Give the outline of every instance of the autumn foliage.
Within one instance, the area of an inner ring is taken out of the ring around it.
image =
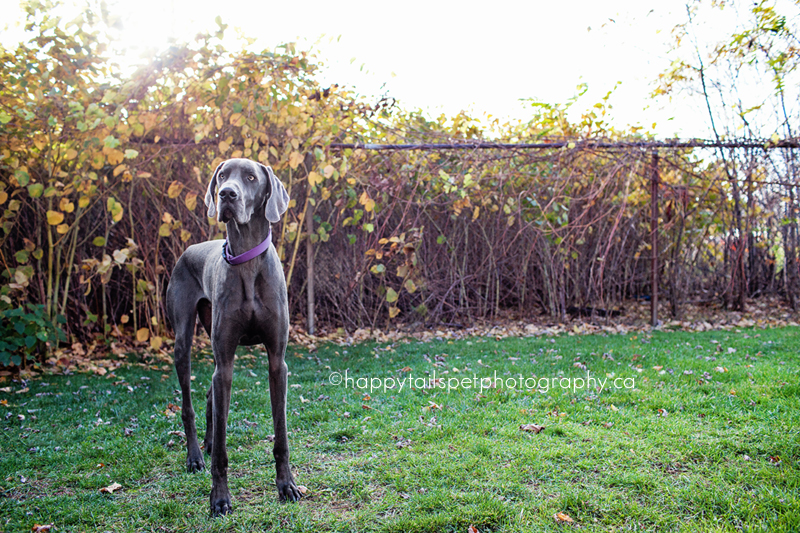
[[[222,159],[245,156],[272,166],[292,197],[289,212],[273,232],[287,275],[293,321],[303,322],[306,279],[305,239],[313,241],[318,321],[333,327],[383,326],[390,321],[467,323],[508,314],[564,316],[570,306],[619,307],[628,299],[649,295],[649,153],[633,148],[608,151],[572,147],[540,151],[374,152],[333,147],[334,143],[493,140],[520,142],[553,139],[646,140],[642,131],[616,131],[605,122],[605,101],[576,121],[567,121],[566,106],[532,105],[533,119],[523,123],[482,122],[465,114],[430,119],[420,112],[403,110],[390,98],[368,103],[342,87],[319,87],[313,58],[290,45],[258,52],[225,50],[220,43],[221,33],[202,35],[188,46],[176,46],[132,72],[123,71],[108,57],[103,22],[89,12],[70,22],[53,19],[47,10],[29,6],[30,41],[3,52],[0,108],[1,310],[29,302],[43,304],[49,317],[65,316],[67,333],[73,339],[127,337],[159,348],[168,331],[162,299],[174,263],[188,244],[222,237],[225,229],[207,217],[202,200],[212,170]],[[699,299],[733,305],[739,286],[729,283],[733,276],[745,276],[747,293],[788,291],[796,277],[795,248],[789,247],[783,223],[785,185],[775,184],[767,152],[741,152],[736,156],[749,165],[735,180],[743,199],[734,206],[730,181],[714,157],[702,159],[690,151],[664,152],[659,170],[662,182],[660,266],[662,286],[676,315],[682,302]],[[732,250],[745,246],[747,264],[738,264]],[[313,216],[312,234],[306,233],[306,216]]]

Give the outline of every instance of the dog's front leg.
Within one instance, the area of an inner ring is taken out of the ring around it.
[[[226,446],[226,432],[230,403],[233,368],[236,345],[236,341],[231,340],[231,336],[225,337],[223,331],[218,335],[212,335],[212,345],[215,361],[215,369],[212,380],[213,430],[213,446],[211,452],[211,462],[212,488],[210,496],[210,509],[213,516],[225,514],[232,512],[231,499],[227,481],[228,461]]]
[[[284,359],[287,341],[281,337],[272,346],[266,345],[269,359],[269,377],[271,406],[275,436],[273,452],[276,463],[276,483],[280,501],[297,501],[301,498],[301,494],[295,483],[290,467],[290,457],[287,432],[286,409],[288,378],[288,370]]]

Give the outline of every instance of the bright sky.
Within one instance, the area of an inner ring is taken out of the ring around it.
[[[322,83],[339,83],[369,97],[385,93],[398,99],[403,107],[427,109],[431,115],[458,113],[461,109],[503,117],[524,118],[528,115],[520,99],[531,98],[550,103],[563,103],[576,94],[578,84],[587,83],[590,91],[574,106],[579,111],[590,107],[620,82],[612,98],[612,122],[620,127],[630,124],[651,128],[655,121],[658,137],[708,137],[704,110],[685,98],[657,101],[650,98],[654,79],[669,66],[670,30],[686,17],[683,1],[647,0],[515,1],[497,0],[487,3],[415,0],[400,3],[351,1],[249,2],[194,0],[108,0],[110,11],[120,14],[124,25],[123,39],[133,58],[149,49],[163,49],[171,39],[190,40],[202,29],[216,29],[215,17],[220,16],[232,36],[237,26],[246,36],[259,39],[257,45],[268,49],[286,41],[296,41],[300,49],[314,46],[326,67]],[[16,11],[17,0],[0,0],[0,11],[7,16]],[[5,32],[4,45],[16,33],[12,25]]]

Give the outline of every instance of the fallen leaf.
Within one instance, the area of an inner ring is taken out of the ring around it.
[[[118,490],[122,488],[122,487],[123,486],[118,483],[114,482],[114,483],[100,489],[101,494],[102,493],[107,493],[111,494]]]
[[[298,490],[301,494],[305,494],[308,492],[308,488],[307,487],[302,485],[298,485]]]
[[[442,406],[432,401],[427,402],[429,405],[424,407],[422,411],[429,411],[437,409],[441,410]]]
[[[47,525],[34,524],[30,530],[34,533],[39,533],[50,532],[51,530],[54,526],[54,524],[45,524]]]
[[[541,426],[534,424],[525,424],[520,426],[520,430],[530,432],[532,432],[536,434],[540,433],[544,428],[545,430],[545,426]]]
[[[560,512],[559,512],[554,515],[555,520],[559,523],[567,523],[571,524],[575,522],[574,521],[571,517],[564,513]]]
[[[479,531],[474,525],[470,525],[468,528],[468,533],[479,533]]]

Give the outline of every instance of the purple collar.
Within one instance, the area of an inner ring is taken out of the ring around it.
[[[231,256],[231,251],[227,239],[224,242],[222,253],[224,259],[231,265],[239,265],[255,258],[267,250],[271,244],[271,226],[269,232],[264,241],[255,247],[237,256]]]

